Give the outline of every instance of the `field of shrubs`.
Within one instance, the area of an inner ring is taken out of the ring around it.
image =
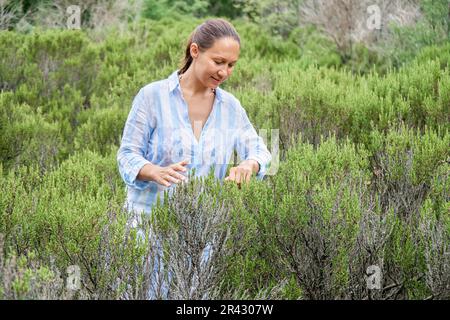
[[[341,61],[334,47],[327,40],[305,29],[299,29],[287,40],[263,33],[252,23],[240,21],[234,23],[242,39],[241,56],[232,76],[222,87],[239,98],[256,129],[278,129],[279,137],[268,135],[267,144],[273,156],[274,174],[241,187],[220,183],[212,178],[193,179],[177,187],[172,197],[157,205],[152,216],[142,221],[143,239],[127,222],[131,218],[122,208],[125,198],[125,185],[119,174],[116,157],[126,119],[137,91],[147,83],[168,77],[179,65],[186,39],[201,19],[163,20],[138,23],[123,32],[116,31],[95,35],[79,30],[45,30],[27,33],[0,31],[0,299],[148,299],[154,261],[162,261],[170,272],[171,280],[168,294],[156,287],[156,298],[187,299],[450,299],[450,44],[426,46],[402,67],[381,69],[375,66],[356,73]],[[208,243],[213,245],[213,253],[207,263],[200,263],[203,250]],[[369,286],[373,266],[380,271],[378,288]],[[163,255],[153,246],[155,234],[160,234]]]

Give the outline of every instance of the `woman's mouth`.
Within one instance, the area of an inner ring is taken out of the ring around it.
[[[216,84],[219,84],[221,81],[213,77],[211,77]]]

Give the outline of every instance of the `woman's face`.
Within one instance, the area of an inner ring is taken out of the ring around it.
[[[233,69],[239,57],[240,50],[240,46],[238,42],[232,38],[228,37],[216,40],[211,48],[203,51],[199,50],[197,44],[193,43],[191,46],[191,54],[194,59],[195,66],[194,71],[199,81],[206,87],[215,89],[218,86],[231,76]]]

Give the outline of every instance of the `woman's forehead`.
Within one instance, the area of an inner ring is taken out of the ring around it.
[[[207,50],[209,54],[213,55],[217,57],[222,58],[229,60],[237,60],[239,56],[240,48],[240,47],[239,43],[235,40],[231,38],[222,38],[215,41],[213,46]]]

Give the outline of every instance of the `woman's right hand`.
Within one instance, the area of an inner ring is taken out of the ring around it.
[[[163,167],[156,165],[151,165],[148,171],[148,176],[150,180],[162,185],[168,187],[173,183],[179,183],[187,178],[187,177],[177,172],[185,172],[188,170],[184,167],[188,164],[188,160],[183,160],[183,161],[176,163]]]

